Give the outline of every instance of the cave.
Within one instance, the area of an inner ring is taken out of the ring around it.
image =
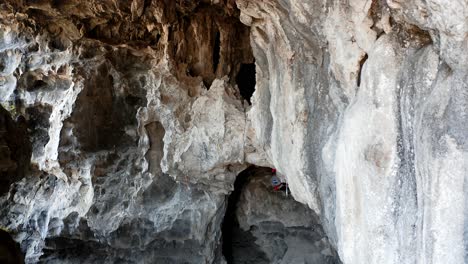
[[[238,0],[131,0],[68,0],[2,0],[0,10],[0,225],[19,243],[26,263],[341,263],[351,264],[440,262],[466,263],[468,220],[466,181],[467,162],[466,81],[468,77],[467,26],[468,5],[446,0],[443,5],[431,4],[438,1],[340,1]],[[290,183],[290,193],[272,188],[271,167],[276,167]]]
[[[272,169],[267,167],[250,166],[237,176],[234,185],[234,189],[227,199],[228,202],[221,229],[222,233],[222,252],[228,264],[266,263],[295,263],[298,253],[295,249],[300,248],[309,254],[300,253],[308,263],[341,263],[335,251],[329,243],[319,219],[311,209],[304,205],[299,203],[284,191],[275,191],[271,186]]]
[[[245,63],[241,64],[239,72],[236,77],[236,82],[238,86],[241,95],[244,99],[248,101],[249,105],[251,105],[251,98],[255,90],[256,82],[256,68],[255,63],[250,63],[244,64]]]
[[[245,260],[244,256],[250,256],[251,260],[255,259],[255,263],[268,263],[267,259],[263,252],[259,250],[255,244],[255,239],[250,232],[241,229],[236,215],[236,209],[244,187],[248,184],[251,179],[257,175],[260,170],[264,170],[269,168],[262,168],[254,166],[250,166],[239,174],[236,178],[234,185],[234,189],[228,199],[228,203],[222,226],[222,252],[228,264],[242,263],[239,259]],[[243,254],[239,254],[241,250]]]

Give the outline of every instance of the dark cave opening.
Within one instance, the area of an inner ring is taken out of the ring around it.
[[[213,73],[216,74],[217,70],[220,60],[220,44],[221,46],[220,37],[220,33],[221,32],[217,31],[215,36],[213,50]]]
[[[248,101],[249,104],[251,104],[251,98],[255,90],[256,84],[256,70],[255,63],[249,63],[247,64],[241,64],[239,72],[236,77],[236,82],[238,86],[241,96]]]
[[[31,138],[28,129],[28,122],[23,115],[18,115],[15,121],[9,112],[0,105],[0,197],[9,191],[12,184],[27,176],[30,168],[32,151]]]
[[[47,86],[47,83],[45,81],[41,80],[35,80],[32,85],[27,87],[27,91],[30,92],[32,92],[43,88]]]
[[[341,263],[337,253],[329,243],[319,218],[309,207],[296,201],[284,191],[272,188],[275,183],[274,175],[278,176],[279,172],[273,172],[272,168],[251,166],[238,174],[234,183],[234,189],[227,199],[227,205],[225,215],[221,226],[222,236],[222,254],[228,264],[245,264],[254,263],[258,264],[279,263],[296,263],[296,260],[302,259],[308,263],[324,263],[337,264]],[[303,223],[298,225],[299,221]]]
[[[245,231],[240,228],[236,213],[237,206],[243,190],[246,185],[255,177],[259,175],[264,176],[266,172],[271,172],[271,168],[252,166],[250,166],[238,175],[234,183],[234,190],[228,198],[228,203],[222,225],[221,229],[222,231],[222,252],[228,264],[239,263],[244,263],[243,261],[236,258],[240,254],[236,254],[235,250],[242,251],[242,255],[247,259],[253,260],[255,257],[255,263],[268,263],[267,259],[263,252],[256,247],[255,238],[249,231]],[[263,171],[264,173],[258,173]]]
[[[0,230],[0,263],[9,264],[19,264],[24,263],[24,255],[21,251],[20,249],[20,245],[16,242],[14,240],[12,236],[7,232],[1,229]]]

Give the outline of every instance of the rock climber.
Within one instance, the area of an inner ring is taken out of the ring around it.
[[[280,178],[277,174],[277,171],[274,167],[272,170],[272,174],[271,183],[274,191],[285,191],[287,194],[288,190],[288,187],[286,182]]]

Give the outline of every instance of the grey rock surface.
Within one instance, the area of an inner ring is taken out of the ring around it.
[[[468,263],[467,181],[468,171],[467,15],[467,1],[419,0],[410,1],[392,0],[278,0],[116,1],[112,0],[66,1],[2,1],[0,5],[0,225],[10,230],[30,263],[224,263],[221,226],[237,174],[252,165],[277,168],[290,185],[291,197],[272,196],[264,179],[253,180],[240,195],[239,222],[254,253],[263,252],[258,260],[270,263],[325,263],[337,255],[342,263]],[[243,85],[255,75],[255,92]]]

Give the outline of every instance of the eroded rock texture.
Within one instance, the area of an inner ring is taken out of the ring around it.
[[[275,168],[286,177],[292,197],[284,197],[270,190],[268,174],[249,181],[239,194],[237,215],[239,230],[246,233],[246,244],[260,263],[463,263],[468,261],[467,191],[465,181],[468,174],[467,16],[468,8],[466,1],[336,0],[229,0],[165,1],[161,0],[97,1],[7,0],[0,3],[0,181],[0,224],[11,230],[30,263],[224,263],[221,228],[229,197],[238,174],[251,165]]]
[[[2,103],[9,109],[12,117],[2,114],[2,159],[2,182],[17,181],[12,185],[4,184],[11,191],[2,197],[2,225],[13,231],[26,254],[27,262],[114,263],[210,263],[223,261],[220,249],[221,224],[224,214],[225,198],[238,171],[244,167],[243,136],[245,119],[244,106],[237,88],[233,86],[242,64],[254,62],[249,43],[249,30],[237,18],[239,12],[232,3],[209,4],[205,3],[194,4],[134,1],[127,4],[101,1],[85,3],[75,2],[44,1],[31,3],[3,3],[1,36],[2,64]],[[24,161],[18,141],[30,136],[32,147],[31,170],[21,182],[19,170],[29,167]],[[19,131],[20,125],[11,118],[26,119],[27,131]]]

